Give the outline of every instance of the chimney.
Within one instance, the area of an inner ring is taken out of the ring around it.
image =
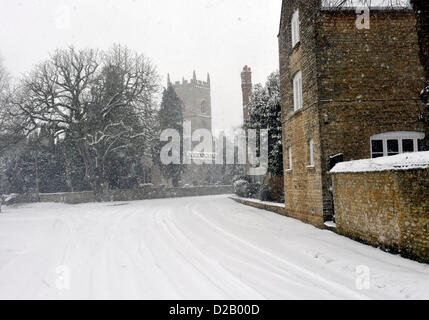
[[[246,65],[246,67],[245,65],[241,74],[242,82],[243,103],[244,120],[248,119],[248,105],[250,97],[252,90],[252,73],[251,68]]]

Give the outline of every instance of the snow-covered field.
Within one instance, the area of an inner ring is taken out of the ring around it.
[[[0,298],[7,299],[237,299],[413,299],[429,298],[429,266],[401,258],[361,244],[327,231],[323,231],[295,220],[238,204],[224,196],[81,205],[35,204],[6,208],[0,216]]]

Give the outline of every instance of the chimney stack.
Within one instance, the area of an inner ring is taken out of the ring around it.
[[[251,68],[246,65],[243,69],[242,74],[241,72],[242,84],[243,102],[243,106],[244,120],[248,119],[249,114],[248,109],[248,105],[250,97],[252,90],[252,72]]]

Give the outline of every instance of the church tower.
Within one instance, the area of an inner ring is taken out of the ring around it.
[[[211,94],[210,74],[207,75],[207,81],[197,80],[196,72],[194,70],[192,79],[188,81],[183,78],[181,83],[179,80],[172,84],[168,75],[168,84],[173,86],[178,96],[183,102],[182,112],[183,112],[184,121],[190,121],[192,125],[192,131],[199,129],[206,129],[210,131],[212,130],[212,117]]]

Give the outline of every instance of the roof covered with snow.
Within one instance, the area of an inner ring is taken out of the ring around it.
[[[371,7],[359,5],[361,6],[323,6],[319,9],[322,11],[328,11],[335,12],[342,11],[347,12],[345,11],[350,11],[357,12],[355,11],[363,8],[367,8],[371,11],[393,12],[412,12],[412,8],[409,6],[389,6],[391,5],[385,6],[369,6]]]
[[[429,151],[427,152],[406,153],[394,156],[384,157],[373,159],[367,159],[338,163],[331,171],[331,173],[342,173],[365,172],[396,170],[424,169],[429,167]]]

